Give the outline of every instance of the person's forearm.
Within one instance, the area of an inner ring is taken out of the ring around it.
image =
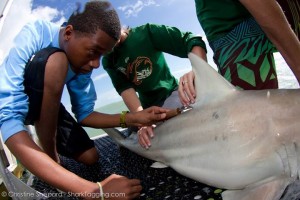
[[[133,88],[129,88],[121,93],[121,95],[123,99],[124,102],[130,111],[131,112],[135,112],[143,110],[143,107],[142,107],[139,99],[137,95],[135,90]]]
[[[93,112],[83,120],[81,122],[82,125],[85,126],[95,128],[106,128],[119,127],[120,125],[120,114],[108,114],[96,112],[95,111]]]
[[[6,142],[6,144],[10,150],[16,157],[25,167],[27,169],[36,176],[43,180],[49,184],[59,189],[64,191],[77,193],[84,192],[98,192],[97,184],[83,179],[67,170],[62,167],[54,161],[37,146],[32,140],[27,132],[23,131],[10,137]]]
[[[195,54],[204,60],[207,61],[207,58],[205,50],[201,47],[197,46],[195,46],[193,47],[191,52]]]
[[[166,115],[166,114],[169,110],[164,108],[153,106],[138,112],[135,112],[125,113],[125,115],[119,114],[105,114],[97,112],[93,112],[83,120],[81,122],[82,125],[91,127],[96,128],[108,128],[117,127],[125,125],[130,126],[146,126],[154,124],[161,121],[165,119]]]
[[[291,28],[286,19],[282,10],[278,4],[275,0],[267,0],[263,1],[259,0],[239,0],[249,11],[253,16],[262,29],[270,40],[276,47],[283,57],[293,72],[299,83],[300,81],[300,60],[297,58],[300,54],[300,44],[298,39]]]
[[[121,123],[120,117],[121,119],[121,112],[118,114],[106,114],[97,112],[93,112],[80,123],[84,126],[95,128],[108,128],[119,127],[121,126],[120,121]],[[136,124],[139,124],[139,117],[135,115],[135,112],[125,113],[125,122],[127,126],[136,126]]]

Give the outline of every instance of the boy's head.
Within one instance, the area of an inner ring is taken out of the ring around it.
[[[117,41],[120,37],[120,21],[116,11],[112,6],[110,2],[103,0],[91,0],[85,4],[85,8],[81,13],[79,8],[71,15],[68,21],[67,25],[72,25],[74,30],[83,34],[95,34],[97,30],[101,29],[103,31],[113,38]]]
[[[113,49],[120,37],[120,22],[117,13],[108,1],[100,0],[93,0],[86,3],[84,10],[80,13],[79,9],[71,15],[60,39],[60,46],[66,53],[71,66],[76,73],[90,73],[94,68],[98,68],[100,64],[100,59],[103,54],[105,54]]]

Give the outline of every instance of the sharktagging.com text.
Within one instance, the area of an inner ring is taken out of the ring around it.
[[[123,198],[127,195],[124,193],[103,193],[102,195],[99,193],[86,193],[88,192],[76,193],[69,192],[68,191],[67,196],[77,197],[92,198],[99,198],[103,196],[105,198]]]

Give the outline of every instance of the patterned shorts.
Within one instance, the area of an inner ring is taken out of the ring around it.
[[[238,88],[249,90],[268,89],[278,88],[278,83],[273,54],[276,50],[273,44],[268,39],[260,27],[253,18],[249,18],[234,28],[233,30],[223,37],[210,43],[210,45],[214,53],[214,60],[218,67],[219,73],[230,82]]]

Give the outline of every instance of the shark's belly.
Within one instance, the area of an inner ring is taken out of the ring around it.
[[[265,123],[260,120],[252,124],[246,125],[243,119],[232,119],[229,115],[225,116],[221,111],[217,112],[213,110],[209,113],[204,113],[193,117],[191,112],[188,116],[183,115],[157,128],[155,137],[152,142],[152,146],[149,153],[153,152],[157,160],[161,161],[170,166],[180,173],[184,175],[204,183],[218,187],[229,189],[239,189],[274,175],[278,175],[283,173],[283,166],[281,158],[276,152],[277,144],[276,139],[268,137],[269,127],[260,124],[259,129],[255,127],[255,123]],[[244,117],[249,119],[249,115]]]
[[[284,173],[282,161],[277,154],[272,154],[262,160],[255,160],[233,159],[227,158],[219,154],[215,155],[210,154],[209,156],[202,156],[201,158],[196,155],[186,155],[187,158],[178,160],[174,159],[168,164],[177,171],[182,174],[198,181],[217,187],[229,189],[240,189],[252,184],[273,176],[276,175],[280,175]],[[182,162],[186,159],[186,163]]]
[[[251,184],[275,175],[279,175],[284,173],[284,167],[281,159],[276,151],[268,151],[262,152],[247,150],[244,148],[237,146],[228,146],[217,141],[198,144],[191,143],[188,145],[183,145],[186,141],[182,138],[178,146],[174,148],[164,144],[164,149],[160,146],[164,142],[154,142],[150,150],[145,150],[148,155],[147,157],[164,163],[180,173],[195,180],[217,187],[229,189],[241,189]]]

